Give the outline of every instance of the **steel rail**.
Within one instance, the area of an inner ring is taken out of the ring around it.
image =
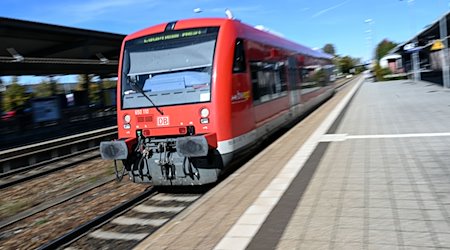
[[[84,235],[94,228],[102,225],[110,220],[116,216],[126,212],[137,205],[156,192],[156,190],[152,187],[145,191],[134,198],[123,203],[119,205],[105,213],[82,225],[61,236],[58,238],[47,243],[43,245],[38,248],[39,250],[56,249],[71,243],[80,237]]]
[[[54,158],[34,164],[16,169],[12,170],[2,173],[0,173],[0,179],[3,179],[10,176],[19,174],[23,172],[29,171],[47,165],[70,158],[75,157],[82,154],[91,152],[92,151],[98,150],[100,148],[97,146],[95,147],[86,149],[70,154]]]
[[[13,178],[10,180],[0,183],[0,190],[9,187],[22,183],[29,180],[50,174],[57,171],[62,170],[75,165],[100,157],[100,153],[96,152],[89,155],[60,166],[56,166],[52,168],[46,169],[34,174],[29,175],[25,175],[22,177],[17,178]],[[99,148],[97,147],[93,149],[88,150],[91,152],[94,152]],[[87,152],[82,152],[85,153]],[[34,170],[36,169],[31,169]]]
[[[96,183],[77,189],[62,197],[59,197],[49,202],[45,202],[36,206],[0,221],[0,229],[2,229],[43,211],[67,201],[76,197],[84,194],[94,189],[98,188],[111,182],[115,180],[115,177],[110,177],[108,178],[104,178]],[[4,232],[0,233],[0,237]]]
[[[99,139],[103,137],[114,135],[117,133],[117,126],[107,128],[93,131],[80,134],[38,143],[34,144],[6,150],[0,151],[0,162],[3,162],[17,158],[33,155],[40,153],[57,149],[62,147],[71,146],[84,142],[95,139]]]

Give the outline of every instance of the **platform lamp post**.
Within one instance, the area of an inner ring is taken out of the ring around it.
[[[368,36],[369,41],[370,61],[372,67],[374,66],[375,58],[376,58],[373,43],[373,32],[372,28],[373,20],[371,19],[367,19],[364,21],[367,25],[368,24],[369,29],[367,30],[369,38]]]
[[[2,106],[3,102],[3,94],[6,90],[6,87],[3,83],[1,77],[0,78],[0,113],[1,115],[3,108],[2,110],[3,106],[2,108],[3,104]]]
[[[412,42],[411,55],[411,59],[413,75],[413,80],[416,81],[421,80],[421,76],[419,71],[420,69],[420,63],[419,50],[420,49],[416,48],[418,44],[418,38],[415,38]],[[414,0],[406,0],[407,1],[410,24],[411,35],[414,36],[415,26],[415,21],[413,17],[412,9],[412,5],[414,2]],[[402,2],[405,0],[400,0],[398,0]]]
[[[441,54],[442,52],[442,66],[443,86],[445,88],[450,88],[450,80],[449,51],[448,47],[449,43],[448,44],[447,23],[447,15],[446,13],[439,21],[440,38],[443,44],[444,45]]]

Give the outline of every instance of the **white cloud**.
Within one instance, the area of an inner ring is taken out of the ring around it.
[[[256,6],[241,6],[239,7],[230,7],[216,8],[206,9],[206,11],[211,12],[215,12],[224,13],[227,8],[231,10],[233,12],[251,12],[260,10],[260,7]]]
[[[159,0],[117,0],[101,1],[89,0],[87,1],[82,1],[69,3],[65,3],[60,5],[54,5],[51,9],[52,13],[56,18],[60,19],[72,20],[69,22],[73,24],[78,23],[86,22],[88,21],[101,19],[107,15],[107,14],[111,15],[115,12],[123,10],[132,10],[140,8],[139,6],[151,7],[154,6],[160,2]]]
[[[328,8],[326,8],[315,13],[312,17],[317,17],[323,14],[333,10],[342,6],[349,2],[349,0],[347,0],[345,1],[340,3],[336,5],[332,6]]]
[[[153,4],[157,1],[153,0],[111,0],[107,1],[90,1],[83,3],[73,4],[72,6],[68,6],[67,8],[73,11],[86,14],[104,13],[105,12],[118,9],[122,7],[134,5],[145,4]]]

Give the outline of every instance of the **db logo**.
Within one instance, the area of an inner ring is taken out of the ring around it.
[[[169,126],[170,124],[169,120],[169,116],[158,116],[157,119],[157,124],[155,125],[160,126]]]

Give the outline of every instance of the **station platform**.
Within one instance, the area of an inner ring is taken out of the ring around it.
[[[331,99],[205,195],[201,199],[142,242],[136,249],[421,249],[450,248],[450,91],[431,83],[406,81],[372,82],[360,77],[348,84]]]

